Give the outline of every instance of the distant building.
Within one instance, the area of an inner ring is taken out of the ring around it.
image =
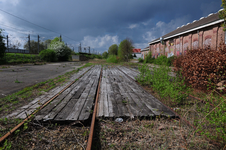
[[[219,11],[216,13],[212,13],[210,14],[206,17],[202,17],[198,20],[195,20],[192,22],[177,28],[177,29],[150,42],[149,44],[149,48],[152,53],[153,56],[157,58],[160,55],[164,55],[168,57],[175,55],[176,56],[186,54],[187,51],[191,49],[206,48],[204,47],[209,46],[213,49],[218,49],[218,44],[219,46],[220,42],[224,42],[225,44],[225,32],[223,31],[223,27],[221,27],[221,25],[224,21],[225,20],[219,18]]]
[[[141,50],[141,58],[145,59],[145,58],[147,55],[149,51],[149,47],[147,47]]]
[[[141,49],[133,49],[133,56],[137,56],[132,58],[136,59],[141,58]]]

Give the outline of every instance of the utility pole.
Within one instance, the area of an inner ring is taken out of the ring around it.
[[[7,51],[8,49],[8,34],[7,36]]]
[[[60,34],[60,42],[62,42],[62,38]]]
[[[80,42],[79,52],[81,52],[81,44]]]
[[[29,50],[29,54],[30,52],[30,33],[28,36],[28,40]]]
[[[38,54],[39,52],[39,38],[40,38],[38,34]]]
[[[90,53],[90,46],[88,47],[89,51],[89,55]]]

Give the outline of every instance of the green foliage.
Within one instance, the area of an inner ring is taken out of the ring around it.
[[[40,56],[38,55],[25,54],[15,53],[6,53],[4,59],[6,64],[7,63],[13,64],[17,63],[15,64],[22,63],[31,63],[40,62],[41,60]]]
[[[39,54],[42,60],[49,62],[53,62],[57,60],[55,51],[50,49],[46,49],[46,50],[41,51]]]
[[[38,54],[38,42],[33,40],[31,40],[30,43],[30,53],[37,54]],[[39,45],[39,52],[45,49],[45,47],[46,47],[44,42],[40,42]],[[25,49],[29,50],[29,46],[28,42],[24,45],[24,49]]]
[[[222,5],[221,5],[223,8],[223,10],[219,12],[219,17],[220,19],[224,19],[225,22],[226,20],[226,1],[224,0],[222,0]],[[224,22],[221,26],[225,29],[222,30],[226,31],[226,26]]]
[[[0,29],[0,64],[4,59],[2,58],[4,58],[6,47],[4,41],[3,43],[3,38],[5,38],[1,35],[2,33],[2,29]]]
[[[162,98],[169,98],[174,102],[181,103],[186,96],[186,94],[182,94],[181,92],[187,92],[189,91],[185,84],[184,83],[184,79],[180,79],[175,77],[171,77],[167,74],[172,71],[171,70],[168,66],[161,66],[158,68],[154,67],[153,69],[148,69],[150,68],[146,65],[141,65],[139,68],[140,74],[136,79],[137,81],[143,85],[151,85],[154,90],[157,91]]]
[[[57,37],[52,40],[50,45],[49,48],[50,49],[54,50],[56,54],[57,59],[60,61],[65,61],[69,60],[71,53],[71,49],[68,47],[62,42],[60,42],[60,38]]]
[[[128,62],[130,58],[130,56],[131,56],[133,52],[132,50],[134,47],[133,48],[133,44],[132,40],[131,40],[127,38],[128,39],[126,39],[122,41],[121,42],[118,49],[118,54],[119,58],[121,61],[125,61]]]
[[[154,64],[159,65],[167,65],[168,66],[167,62],[168,64],[168,60],[166,56],[164,55],[159,56],[157,59],[154,60]]]
[[[138,58],[138,60],[140,63],[144,62],[144,59],[142,58]]]
[[[115,55],[110,55],[107,59],[106,61],[109,63],[118,63],[117,56]]]
[[[104,52],[102,55],[103,58],[106,59],[108,58],[108,52]]]
[[[114,44],[110,46],[108,50],[108,54],[111,55],[117,55],[118,51],[118,45],[116,44]]]
[[[145,56],[144,63],[154,63],[155,60],[156,59],[152,57],[152,52],[150,51],[146,57]]]

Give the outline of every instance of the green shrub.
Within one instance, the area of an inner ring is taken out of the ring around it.
[[[109,63],[118,63],[117,56],[115,55],[109,55],[109,56],[106,61]]]
[[[168,58],[167,57],[167,62],[168,66],[173,66],[173,61],[175,60],[176,56],[172,56]]]
[[[42,50],[39,55],[40,55],[41,59],[45,61],[50,62],[56,61],[56,54],[54,50],[46,49],[47,50]]]
[[[144,59],[142,58],[138,58],[138,61],[142,63],[143,61],[144,63]]]
[[[161,55],[161,56],[154,60],[154,64],[159,65],[164,65],[169,66],[167,57],[165,55]]]
[[[150,51],[146,57],[145,56],[144,63],[154,63],[155,59],[155,58],[152,57],[152,53]]]

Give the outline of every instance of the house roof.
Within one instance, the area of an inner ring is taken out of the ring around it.
[[[177,36],[193,31],[209,26],[220,23],[221,23],[225,20],[219,18],[219,11],[221,11],[220,9],[218,12],[213,14],[213,13],[210,14],[206,17],[202,17],[198,20],[199,21],[195,20],[191,23],[187,23],[186,25],[181,25],[183,26],[179,27],[175,30],[163,36],[162,35],[163,40],[164,40]],[[159,42],[161,37],[158,37],[160,38],[154,40],[149,43],[149,44],[153,44],[154,43]]]
[[[141,53],[141,49],[133,49],[133,53]]]
[[[141,50],[142,51],[148,51],[149,49],[149,47],[147,47]]]

